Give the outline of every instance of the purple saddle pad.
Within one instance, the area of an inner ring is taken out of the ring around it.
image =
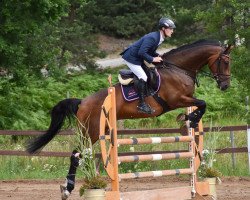
[[[131,84],[127,85],[121,85],[121,88],[123,96],[126,101],[133,101],[139,99],[138,93],[134,86],[134,84]],[[158,72],[156,72],[157,74],[157,89],[153,92],[158,92],[159,90],[161,81],[160,76]]]

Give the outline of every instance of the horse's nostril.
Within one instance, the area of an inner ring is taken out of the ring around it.
[[[223,85],[221,88],[222,91],[226,90],[228,87],[228,85]]]

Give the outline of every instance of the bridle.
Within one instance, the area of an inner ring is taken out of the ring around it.
[[[219,83],[226,81],[231,78],[231,75],[223,74],[222,66],[221,65],[222,57],[227,57],[230,61],[230,57],[229,55],[224,53],[223,49],[222,49],[218,57],[212,62],[211,66],[213,66],[216,62],[216,72],[212,74],[211,72],[209,73],[201,70],[200,72],[213,79],[214,79]],[[176,71],[180,72],[186,75],[192,79],[198,86],[199,84],[196,76],[198,71],[194,71],[187,68],[184,68],[175,64],[170,62],[164,61],[159,67],[161,68],[172,69]],[[225,60],[224,62],[226,62]]]
[[[226,81],[231,78],[231,75],[223,74],[223,72],[221,64],[222,61],[222,57],[227,57],[230,61],[230,56],[226,54],[224,54],[223,50],[214,62],[213,62],[211,66],[215,64],[216,62],[216,72],[212,75],[210,76],[215,79],[218,83]],[[225,60],[224,62],[226,62]]]

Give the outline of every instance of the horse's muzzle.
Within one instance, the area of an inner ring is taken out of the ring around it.
[[[225,82],[218,82],[218,86],[220,89],[220,90],[224,91],[229,88],[230,84],[230,82],[229,84],[226,80]]]

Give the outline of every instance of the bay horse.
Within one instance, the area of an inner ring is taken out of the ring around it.
[[[124,119],[145,118],[159,116],[165,112],[184,107],[195,106],[199,109],[188,115],[183,114],[179,119],[182,120],[190,120],[193,127],[196,127],[203,114],[205,113],[206,105],[205,101],[194,98],[195,82],[197,73],[206,65],[208,65],[211,72],[211,76],[215,79],[220,90],[226,90],[230,85],[230,52],[232,48],[231,44],[227,48],[222,46],[219,41],[207,40],[200,40],[190,44],[188,44],[172,50],[162,55],[163,62],[155,66],[161,78],[161,84],[158,93],[159,98],[161,99],[159,104],[152,96],[146,97],[146,101],[156,111],[152,114],[139,113],[137,109],[138,100],[131,102],[125,101],[122,94],[120,82],[115,85],[116,93],[116,103],[117,119]],[[28,143],[27,150],[30,153],[35,153],[41,150],[46,144],[50,142],[53,138],[61,129],[66,117],[76,115],[79,121],[84,124],[88,118],[88,132],[93,144],[99,139],[99,121],[102,104],[108,93],[107,89],[103,89],[83,99],[70,98],[62,100],[58,104],[54,106],[51,112],[51,122],[49,127],[45,134],[39,136]]]

